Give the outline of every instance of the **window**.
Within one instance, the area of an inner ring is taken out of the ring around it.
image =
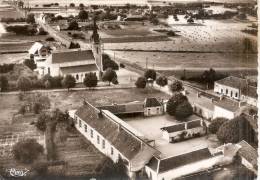
[[[231,91],[231,96],[230,94],[231,98],[233,95],[233,91]]]
[[[100,141],[100,138],[97,134],[97,142],[99,145]]]
[[[157,108],[157,114],[161,113],[160,112],[160,108]]]
[[[50,67],[48,67],[48,74],[50,74]]]
[[[113,147],[111,147],[111,155],[115,154],[114,153]]]
[[[97,46],[96,49],[97,55],[99,52],[99,48]]]
[[[238,97],[238,93],[236,91],[235,95],[236,99]]]
[[[91,138],[93,138],[93,130],[91,128]]]
[[[81,127],[82,126],[81,121],[80,119],[79,121],[79,127]]]
[[[87,131],[87,125],[86,124],[84,125],[85,131],[86,133]]]
[[[76,75],[76,80],[80,79],[79,78],[79,75],[77,73]]]
[[[228,94],[228,89],[226,89],[226,94]]]
[[[221,89],[221,93],[223,93],[223,89]]]
[[[105,140],[103,138],[102,145],[103,150],[105,147]]]

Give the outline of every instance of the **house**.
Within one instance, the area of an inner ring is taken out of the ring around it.
[[[245,102],[250,105],[257,107],[258,94],[257,93],[257,87],[252,86],[248,85],[247,87],[242,90],[241,95],[241,100]]]
[[[75,77],[77,83],[82,83],[85,77],[86,73],[92,72],[97,74],[98,79],[100,79],[102,75],[103,71],[102,54],[102,44],[98,34],[97,29],[94,28],[92,36],[90,40],[91,45],[91,49],[84,49],[86,50],[78,49],[74,49],[58,50],[51,53],[45,60],[40,63],[37,63],[37,70],[40,76],[44,76],[44,75],[48,74],[52,76],[60,76],[71,75]],[[97,28],[96,24],[93,26]]]
[[[251,170],[257,175],[258,164],[257,160],[258,158],[258,154],[256,149],[254,148],[249,144],[245,141],[244,140],[240,142],[236,145],[241,149],[239,149],[237,154],[240,158],[241,156],[241,163],[246,167]]]
[[[227,98],[220,98],[220,100],[212,102],[214,103],[214,110],[213,119],[220,117],[223,117],[229,119],[233,119],[235,117],[239,116],[246,107],[246,103],[232,100]]]
[[[209,98],[205,96],[200,93],[198,93],[197,96],[197,98],[193,100],[192,104],[193,110],[194,113],[203,118],[208,120],[212,120],[213,119],[214,111],[214,106],[213,101],[216,99],[210,98]]]
[[[146,98],[144,102],[144,115],[147,116],[162,115],[164,112],[164,107],[163,103],[162,103],[156,98]]]
[[[50,55],[51,51],[50,53],[50,47],[40,42],[35,42],[28,51],[29,55],[29,57],[35,61],[37,63],[38,61],[42,61],[46,60],[46,58]]]
[[[154,180],[171,180],[185,175],[190,174],[201,171],[202,170],[206,170],[221,162],[223,158],[223,154],[212,155],[208,148],[202,148],[194,151],[188,152],[178,155],[172,157],[162,158],[154,156],[145,167],[145,171],[149,178],[149,179]]]
[[[232,76],[229,76],[229,77],[219,80],[214,83],[214,92],[220,94],[230,97],[237,100],[240,100],[241,96],[241,90],[246,87],[247,83],[246,79],[244,79]]]
[[[76,129],[90,141],[99,151],[107,156],[116,162],[121,158],[128,170],[128,174],[133,180],[137,173],[141,171],[144,167],[146,163],[147,164],[154,154],[158,153],[157,150],[152,147],[136,135],[139,132],[134,132],[120,119],[110,112],[106,110],[101,110],[95,107],[89,103],[84,101],[84,103],[79,109],[74,112],[70,112],[70,116],[74,119]]]
[[[161,128],[163,135],[162,135],[165,140],[170,143],[171,142],[175,142],[180,141],[191,138],[196,137],[198,137],[206,134],[206,128],[204,123],[202,119],[197,119],[199,120],[193,120],[188,122],[176,124],[176,125],[165,127]]]

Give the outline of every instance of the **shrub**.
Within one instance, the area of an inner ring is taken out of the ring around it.
[[[122,63],[120,63],[120,68],[125,68],[125,65]]]
[[[20,141],[13,146],[13,150],[12,151],[14,155],[14,157],[17,161],[28,164],[31,163],[38,158],[39,155],[43,153],[44,150],[42,145],[41,145],[34,139],[28,139]]]
[[[25,59],[23,63],[25,64],[23,65],[25,65],[31,69],[32,70],[36,69],[37,67],[37,66],[34,60],[32,59]]]
[[[135,83],[135,86],[138,88],[145,88],[146,86],[146,79],[143,77],[139,77]]]
[[[68,30],[78,30],[79,28],[78,23],[76,21],[72,21],[69,23]]]
[[[176,111],[177,106],[182,103],[186,101],[188,101],[187,97],[182,94],[183,93],[176,93],[168,100],[166,108],[166,111],[169,115],[174,116]]]
[[[34,24],[35,23],[35,19],[34,14],[28,14],[26,20],[26,22],[30,24]]]
[[[44,40],[49,41],[54,41],[56,40],[52,37],[48,37]]]
[[[177,119],[182,120],[192,115],[193,113],[193,109],[191,105],[188,101],[185,101],[181,103],[182,104],[177,105],[175,112],[175,114],[174,114]]]
[[[21,78],[20,76],[17,82],[17,87],[22,91],[27,91],[31,89],[32,85],[32,83],[30,79],[26,77],[22,76]]]
[[[79,14],[78,15],[79,19],[83,20],[87,20],[88,18],[88,12],[84,10],[80,10]]]
[[[214,118],[208,128],[209,132],[213,134],[216,134],[219,129],[223,123],[224,123],[229,119],[223,118],[216,118],[215,120]]]
[[[11,71],[13,71],[14,67],[14,64],[10,63],[12,64],[4,64],[0,65],[0,73],[7,73]]]
[[[44,132],[46,131],[47,123],[47,122],[51,120],[51,116],[45,113],[41,113],[38,118],[35,124],[36,128],[41,131]]]

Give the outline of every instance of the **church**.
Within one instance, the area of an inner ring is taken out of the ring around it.
[[[94,21],[93,33],[90,39],[90,43],[91,47],[90,49],[74,49],[58,50],[54,50],[46,59],[39,61],[35,60],[37,67],[36,71],[37,71],[40,77],[48,74],[52,76],[62,76],[71,75],[75,78],[77,83],[82,83],[84,80],[86,74],[90,72],[96,73],[99,80],[102,75],[103,71],[102,54],[102,45],[100,37],[98,33],[98,28],[96,22]]]

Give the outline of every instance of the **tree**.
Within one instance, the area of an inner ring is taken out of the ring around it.
[[[28,14],[26,20],[27,23],[31,24],[35,24],[35,19],[34,14]]]
[[[31,163],[37,159],[39,155],[43,153],[44,150],[42,145],[41,145],[34,139],[28,139],[20,141],[14,145],[12,151],[14,155],[14,158],[18,161],[27,164]]]
[[[203,82],[207,83],[207,87],[208,89],[210,84],[214,84],[214,83],[216,79],[216,73],[214,69],[210,68],[210,70],[208,71],[204,71],[204,72],[201,77]]]
[[[79,13],[78,18],[79,16],[79,19],[83,20],[87,20],[88,18],[88,12],[84,10],[81,10]]]
[[[156,83],[161,87],[163,87],[168,84],[168,80],[167,77],[163,76],[159,76],[161,77],[157,78]]]
[[[176,111],[177,106],[185,101],[188,101],[187,97],[185,96],[181,93],[176,93],[168,100],[166,108],[166,111],[169,115],[174,116]]]
[[[67,75],[63,78],[62,82],[62,86],[68,89],[69,92],[69,89],[75,87],[76,83],[76,82],[75,78],[71,75]]]
[[[25,59],[23,63],[25,64],[23,65],[25,65],[31,69],[32,70],[36,69],[37,67],[37,66],[34,60],[32,59]]]
[[[83,10],[85,6],[83,5],[85,4],[81,3],[79,5],[79,9],[82,10]]]
[[[17,82],[17,86],[20,90],[25,92],[26,91],[30,90],[32,85],[32,83],[30,79],[26,77],[23,76],[19,77],[19,78]]]
[[[96,73],[89,72],[91,73],[87,73],[84,79],[84,82],[83,82],[85,86],[89,88],[90,89],[92,87],[96,87],[98,82],[98,80],[96,74]]]
[[[243,116],[239,116],[228,121],[223,124],[222,125],[217,132],[217,137],[221,142],[226,143],[237,143],[242,140],[244,140],[248,142],[253,142],[254,140],[254,131],[252,127],[245,117]]]
[[[78,30],[79,28],[79,27],[78,23],[74,20],[70,22],[68,28],[68,30]]]
[[[156,71],[152,69],[149,69],[145,72],[144,77],[147,79],[145,80],[152,79],[154,82],[156,79]]]
[[[190,101],[185,101],[181,103],[182,104],[177,105],[175,112],[175,117],[180,120],[183,120],[188,117],[192,115],[193,113],[193,109],[190,103],[188,102]]]
[[[189,23],[194,23],[193,17],[192,19],[191,17],[186,21]]]
[[[51,120],[51,116],[49,114],[45,113],[41,113],[38,118],[35,124],[36,128],[41,131],[44,132],[46,131],[47,123],[47,122]]]
[[[102,54],[103,68],[103,70],[106,70],[108,68],[112,68],[114,70],[118,70],[119,68],[118,64],[110,58],[110,56],[106,54]]]
[[[102,77],[102,81],[108,81],[110,86],[110,81],[111,83],[114,78],[117,78],[117,74],[116,73],[112,68],[108,68],[105,72]]]
[[[9,85],[8,80],[6,76],[0,76],[0,91],[6,91],[7,90]]]
[[[177,81],[174,81],[171,85],[170,83],[169,89],[170,91],[174,93],[174,92],[178,92],[183,90],[184,89],[181,81],[175,80]]]
[[[71,8],[75,7],[75,4],[74,3],[70,3],[69,7],[73,7]]]
[[[135,83],[135,86],[138,88],[145,88],[146,86],[146,79],[143,77],[139,77]]]
[[[224,118],[215,118],[215,120],[214,118],[208,128],[209,132],[213,134],[216,134],[220,127],[226,122],[227,122],[228,119]]]

